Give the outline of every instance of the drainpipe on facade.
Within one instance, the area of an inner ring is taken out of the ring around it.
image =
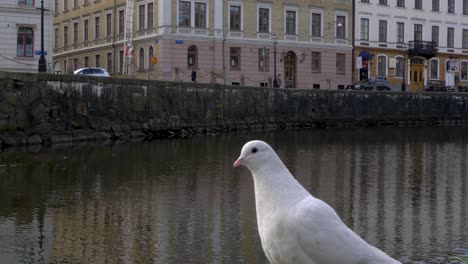
[[[354,84],[355,80],[355,54],[354,56],[355,48],[355,25],[356,21],[355,16],[356,16],[355,9],[355,1],[352,1],[352,12],[353,16],[352,31],[351,37],[352,35],[351,41],[352,39],[352,51],[351,66],[352,80],[351,84]]]
[[[116,16],[117,18],[116,7],[116,0],[114,0],[113,9],[113,21],[112,25],[113,29],[112,30],[113,34],[112,49],[113,47],[112,60],[112,72],[114,75],[115,77],[116,71],[115,65],[116,57],[116,48],[115,44],[116,40],[116,25],[117,21]]]
[[[225,58],[225,44],[226,38],[227,37],[223,36],[222,52],[223,68],[223,80],[225,86],[226,84],[226,75]]]

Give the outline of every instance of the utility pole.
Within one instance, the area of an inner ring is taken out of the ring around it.
[[[35,8],[41,11],[41,54],[39,59],[38,72],[46,72],[47,70],[46,57],[45,59],[44,53],[45,55],[44,46],[44,11],[49,11],[48,9],[44,9],[44,0],[41,0],[41,8]]]

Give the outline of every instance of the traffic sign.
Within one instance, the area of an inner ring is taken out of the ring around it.
[[[151,58],[150,60],[152,64],[156,64],[158,61],[156,57],[151,57]]]

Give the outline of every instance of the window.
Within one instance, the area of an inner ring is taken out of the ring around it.
[[[79,42],[78,37],[79,32],[78,29],[78,22],[75,22],[73,25],[73,44],[77,44]]]
[[[100,59],[100,55],[95,55],[95,67],[100,67],[101,66]]]
[[[84,20],[84,40],[86,43],[89,39],[89,20]]]
[[[387,58],[384,56],[378,56],[378,63],[377,76],[381,76],[385,77],[387,72]]]
[[[346,66],[345,58],[345,54],[336,53],[336,74],[345,74],[345,64]]]
[[[125,51],[121,50],[119,52],[119,73],[123,73],[124,61],[124,52]]]
[[[405,7],[405,0],[397,0],[397,7]]]
[[[144,50],[143,48],[140,48],[139,53],[139,70],[144,70],[145,65],[145,61]]]
[[[154,7],[153,3],[148,3],[147,8],[147,28],[153,28],[154,26]]]
[[[468,0],[463,0],[463,14],[466,15],[468,14]]]
[[[34,0],[19,0],[18,4],[21,5],[29,5],[34,6]]]
[[[402,57],[397,57],[396,59],[395,76],[396,77],[403,77],[403,73],[405,69],[404,70],[405,66],[404,63],[404,58]]]
[[[74,0],[74,5],[73,6],[74,8],[78,8],[79,5],[78,0]]]
[[[387,0],[379,0],[379,4],[382,5],[387,5]]]
[[[64,45],[63,45],[65,49],[67,47],[69,42],[68,39],[68,26],[64,26]]]
[[[401,44],[404,43],[405,40],[404,37],[405,32],[404,27],[405,26],[403,22],[397,22],[397,43]]]
[[[461,64],[460,74],[461,80],[468,80],[468,61],[462,61]]]
[[[112,61],[112,53],[108,53],[106,54],[107,56],[107,63],[106,67],[108,72],[110,73],[114,72],[111,70],[113,69],[112,64],[113,64]]]
[[[414,27],[414,40],[417,41],[422,41],[422,24],[415,24]]]
[[[179,22],[179,26],[186,27],[190,27],[191,23],[191,3],[188,1],[179,1]]]
[[[95,17],[95,39],[99,39],[100,37],[100,17]]]
[[[59,30],[60,29],[56,28],[53,30],[55,31],[54,36],[54,49],[57,49],[59,46]]]
[[[79,59],[78,58],[74,58],[73,63],[73,69],[74,71],[78,69],[79,67]]]
[[[151,60],[154,56],[154,50],[153,46],[150,46],[148,50],[148,59],[149,69],[152,70],[154,69],[154,65],[151,61]]]
[[[365,18],[361,18],[361,23],[360,27],[361,33],[360,31],[361,37],[360,35],[361,40],[365,40],[368,41],[369,39],[369,19]]]
[[[139,20],[138,29],[140,30],[144,30],[145,28],[145,5],[139,5],[138,10],[138,22]]]
[[[439,77],[439,61],[436,59],[432,59],[430,62],[430,78],[433,79],[438,79]]]
[[[63,11],[68,11],[68,0],[64,0],[63,3]]]
[[[439,11],[439,0],[432,0],[432,11],[440,12]]]
[[[312,13],[312,26],[311,24],[312,32],[312,37],[321,37],[322,35],[321,31],[322,25],[322,15],[319,13]]]
[[[67,60],[64,60],[64,72],[67,73],[68,73],[67,68]]]
[[[232,5],[234,6],[230,6],[230,30],[236,31],[240,31],[241,29],[241,8],[240,6],[236,6]]]
[[[259,65],[258,65],[260,73],[261,72],[268,72],[269,70],[269,49],[265,48],[260,48],[259,51]]]
[[[436,46],[438,46],[439,40],[439,26],[432,26],[432,42],[434,42]]]
[[[198,50],[196,46],[192,45],[188,48],[187,53],[187,64],[188,68],[194,68],[198,67]]]
[[[454,28],[449,27],[447,30],[447,48],[454,48]]]
[[[196,2],[195,5],[195,27],[200,28],[206,28],[206,3],[200,3]]]
[[[120,10],[119,12],[118,10],[118,16],[119,22],[118,31],[119,35],[122,34],[124,34],[125,22],[125,12],[124,10]]]
[[[454,13],[455,7],[455,0],[448,0],[448,13]]]
[[[287,12],[286,10],[286,31],[285,33],[289,35],[296,35],[296,11],[292,11],[288,10]]]
[[[345,39],[346,37],[346,17],[344,16],[336,16],[336,38],[339,39]]]
[[[415,9],[422,9],[422,0],[415,0]]]
[[[231,70],[240,70],[240,48],[238,47],[231,47],[230,50],[230,66]]]
[[[313,73],[320,73],[321,71],[321,53],[319,52],[311,52],[312,70]]]
[[[462,34],[462,48],[464,49],[468,49],[468,29],[463,29]]]
[[[89,67],[89,58],[90,57],[86,56],[84,58],[84,67]]]
[[[112,14],[110,13],[108,14],[106,14],[106,36],[108,37],[112,36]]]
[[[33,48],[34,38],[33,31],[31,28],[21,27],[18,29],[17,42],[17,56],[20,57],[32,57],[33,55]]]
[[[369,3],[369,0],[361,0],[361,2],[365,3]]]
[[[258,24],[259,32],[262,33],[268,33],[269,31],[269,9],[265,8],[259,8],[258,15],[258,20],[259,18]]]
[[[59,0],[56,0],[54,1],[55,15],[58,15],[59,11]]]
[[[387,42],[387,21],[383,20],[379,20],[379,42]]]

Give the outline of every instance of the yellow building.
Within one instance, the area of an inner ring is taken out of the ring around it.
[[[315,88],[320,89],[341,89],[351,82],[352,38],[352,0],[305,0],[273,1],[236,0],[146,0],[142,1],[122,0],[109,1],[95,0],[64,0],[56,1],[57,11],[54,21],[55,39],[54,68],[56,72],[69,73],[78,68],[93,66],[106,68],[113,76],[127,76],[148,79],[191,81],[192,71],[196,71],[196,81],[227,84],[272,87],[275,83],[275,71],[279,87]],[[126,58],[125,46],[131,41],[125,36],[132,35],[133,58]],[[133,9],[132,24],[127,18]],[[124,34],[131,25],[130,34]],[[134,4],[127,8],[128,1]]]

